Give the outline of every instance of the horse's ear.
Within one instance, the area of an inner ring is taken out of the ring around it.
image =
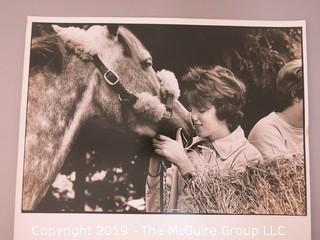
[[[62,31],[63,28],[57,25],[53,25],[55,24],[51,25],[51,26],[54,31],[54,32],[58,33]]]
[[[115,24],[109,24],[107,27],[109,31],[112,36],[117,36],[119,25]]]
[[[50,36],[45,36],[32,39],[30,57],[30,68],[37,67],[48,67],[49,70],[56,73],[60,73],[63,69],[64,61],[65,49],[60,40],[57,36],[53,35],[48,35]]]
[[[55,33],[51,25],[40,23],[33,23],[32,26],[32,38],[34,38],[44,36],[50,35]]]

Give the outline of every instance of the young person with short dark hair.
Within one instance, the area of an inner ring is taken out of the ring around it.
[[[214,171],[218,174],[225,174],[231,171],[235,172],[244,170],[249,163],[259,161],[262,157],[258,150],[248,142],[240,125],[243,115],[242,109],[245,103],[245,87],[243,83],[235,77],[233,73],[225,67],[218,66],[208,69],[204,69],[197,67],[190,70],[182,79],[184,86],[184,95],[190,105],[192,118],[196,131],[197,135],[191,147],[185,150],[179,142],[162,135],[158,136],[153,139],[153,144],[156,154],[172,162],[174,166],[168,170],[166,180],[168,192],[165,211],[193,212],[194,211],[185,200],[188,189],[188,185],[199,175],[209,171]],[[149,174],[147,178],[146,199],[147,211],[152,212],[159,212],[160,207],[159,200],[160,180],[159,182],[160,160],[156,157],[150,158],[149,170]],[[178,130],[177,138],[179,139],[180,135]]]

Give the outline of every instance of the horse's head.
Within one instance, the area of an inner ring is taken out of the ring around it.
[[[152,66],[152,59],[150,53],[146,50],[142,44],[130,31],[123,27],[115,28],[111,30],[104,26],[93,26],[86,30],[72,27],[64,28],[54,25],[53,28],[70,50],[73,50],[78,57],[85,61],[93,61],[96,55],[104,65],[119,77],[119,81],[125,90],[133,96],[133,100],[122,96],[117,90],[118,87],[113,87],[106,79],[102,72],[97,69],[92,76],[91,81],[95,82],[95,92],[93,96],[93,112],[98,113],[95,117],[100,123],[103,122],[116,126],[120,129],[127,129],[140,135],[152,137],[158,133],[163,133],[172,137],[179,126],[182,127],[187,142],[191,143],[192,135],[192,127],[190,115],[183,106],[179,103],[178,98],[180,93],[177,81],[173,74],[168,71],[163,71],[156,73]]]

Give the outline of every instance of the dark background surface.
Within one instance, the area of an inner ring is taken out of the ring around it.
[[[21,94],[26,20],[26,16],[30,15],[47,16],[76,16],[111,17],[115,16],[142,17],[177,17],[200,18],[231,19],[274,20],[298,20],[303,19],[307,20],[307,42],[309,90],[309,102],[310,160],[312,204],[312,220],[313,224],[312,239],[320,239],[320,230],[316,225],[320,220],[320,209],[319,205],[320,197],[318,184],[320,180],[319,173],[320,167],[317,158],[320,153],[319,147],[317,149],[320,117],[320,112],[317,104],[320,100],[318,92],[320,88],[318,79],[319,73],[318,60],[320,36],[320,30],[319,25],[320,19],[318,11],[320,6],[318,1],[303,1],[292,0],[263,2],[259,1],[249,0],[239,2],[229,0],[219,1],[207,0],[195,3],[194,1],[155,1],[137,1],[133,4],[128,1],[100,1],[96,0],[81,4],[77,1],[39,1],[31,0],[27,2],[9,1],[0,1],[1,17],[1,61],[0,67],[1,85],[1,123],[0,127],[1,137],[0,142],[1,150],[0,187],[2,191],[0,218],[0,239],[13,239],[13,234],[15,185],[18,145],[19,118]]]

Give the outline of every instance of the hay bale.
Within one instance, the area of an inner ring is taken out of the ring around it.
[[[222,173],[210,170],[205,173],[197,177],[193,183],[189,185],[188,195],[185,199],[191,207],[200,213],[231,214],[263,214],[306,215],[306,210],[305,197],[306,199],[304,156],[295,156],[290,158],[281,157],[259,163],[255,163],[247,166],[245,171],[241,172],[230,171]]]

